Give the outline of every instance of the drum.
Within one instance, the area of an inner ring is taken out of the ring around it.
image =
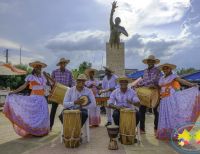
[[[90,104],[91,102],[88,96],[84,95],[78,98],[83,100],[83,104],[82,102],[81,106],[86,106]]]
[[[119,130],[119,126],[111,125],[110,125],[108,126],[107,127],[108,134],[110,138],[110,142],[108,148],[110,150],[117,150],[118,148],[117,141],[114,139],[118,137]]]
[[[110,138],[117,138],[119,131],[119,126],[114,125],[111,125],[107,126],[107,128],[108,134]]]
[[[59,104],[63,104],[63,101],[66,93],[69,89],[69,87],[67,87],[59,83],[56,83],[53,88],[48,98],[49,101],[55,102]]]
[[[99,106],[107,106],[107,102],[109,99],[109,97],[98,97],[94,98],[96,99],[96,104]]]
[[[127,109],[121,109],[120,112],[120,140],[122,144],[129,145],[134,143],[135,134],[136,122],[136,115],[135,111],[125,108]]]
[[[80,110],[64,110],[63,115],[63,133],[64,137],[63,139],[66,147],[70,148],[74,148],[78,147],[80,143],[81,131],[81,121]]]
[[[140,104],[150,108],[152,108],[156,107],[159,102],[159,90],[157,89],[151,89],[147,87],[139,87],[141,88],[136,88],[136,91],[138,96],[140,100]]]

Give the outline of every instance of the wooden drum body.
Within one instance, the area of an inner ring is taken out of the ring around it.
[[[151,89],[147,87],[139,87],[141,88],[137,88],[136,91],[138,96],[140,100],[140,104],[150,108],[152,108],[156,107],[159,102],[159,90],[157,89]]]
[[[96,104],[99,106],[107,106],[107,102],[109,99],[109,97],[98,97],[94,98],[96,99]]]
[[[80,114],[81,114],[79,110],[64,110],[63,115],[63,133],[64,137],[63,139],[66,147],[70,148],[74,148],[79,146],[80,142],[81,132],[81,118]]]
[[[133,144],[134,142],[135,135],[136,121],[136,115],[135,111],[134,111],[130,109],[121,109],[120,112],[120,135],[121,143],[127,145]]]
[[[69,89],[69,88],[59,83],[55,83],[55,84],[48,98],[49,101],[55,102],[59,104],[63,104],[63,101],[66,93]]]

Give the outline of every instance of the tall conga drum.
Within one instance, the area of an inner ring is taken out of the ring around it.
[[[63,104],[64,98],[66,93],[69,89],[69,87],[67,87],[64,85],[59,83],[55,83],[54,87],[53,88],[50,93],[49,98],[48,96],[48,100],[59,104]]]
[[[134,111],[130,109],[121,109],[120,112],[120,140],[122,144],[129,145],[134,143],[135,134],[136,122],[136,115],[135,111]]]
[[[153,89],[146,87],[139,87],[141,88],[137,88],[136,91],[138,96],[140,100],[140,104],[147,107],[152,108],[156,107],[159,102],[159,90],[157,89]]]
[[[74,148],[78,147],[80,143],[81,131],[81,121],[80,110],[64,110],[63,115],[63,135],[64,135],[63,139],[66,147],[70,148]]]

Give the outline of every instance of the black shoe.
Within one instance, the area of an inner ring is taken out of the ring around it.
[[[108,126],[111,125],[113,124],[111,122],[107,122],[105,125],[106,128]]]

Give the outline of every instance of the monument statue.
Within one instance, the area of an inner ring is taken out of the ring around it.
[[[121,19],[118,17],[115,18],[115,24],[113,21],[113,15],[115,11],[115,9],[119,6],[115,5],[117,4],[117,1],[115,1],[112,3],[112,7],[110,17],[110,37],[109,42],[112,47],[113,44],[119,46],[120,42],[120,37],[121,33],[128,37],[128,34],[124,27],[120,26]]]

